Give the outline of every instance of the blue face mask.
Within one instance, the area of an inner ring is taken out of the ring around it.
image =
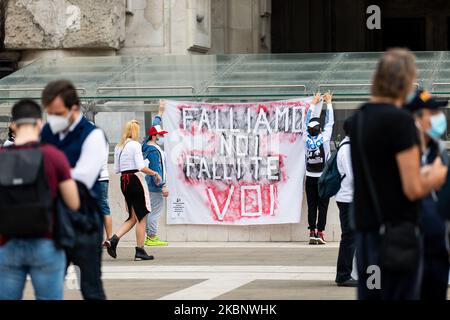
[[[408,103],[412,102],[416,95],[416,93],[417,92],[413,91],[407,95],[405,100],[405,104],[410,104]]]
[[[427,130],[427,134],[432,138],[436,140],[440,139],[440,138],[445,132],[447,128],[447,121],[445,115],[441,111],[441,113],[434,115],[430,117],[431,126],[432,127]]]

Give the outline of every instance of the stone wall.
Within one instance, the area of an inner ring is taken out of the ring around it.
[[[119,49],[125,37],[125,0],[44,0],[9,0],[6,10],[5,37],[5,47],[12,49],[47,49],[70,48],[110,48]]]
[[[212,30],[212,46],[209,53],[213,54],[228,53],[261,53],[270,52],[270,0],[211,0]]]

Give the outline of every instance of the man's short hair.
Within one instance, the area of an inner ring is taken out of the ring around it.
[[[66,80],[57,80],[55,81],[49,82],[45,88],[42,93],[42,103],[44,107],[45,107],[52,103],[57,97],[61,97],[63,101],[66,108],[70,110],[74,105],[80,106],[80,101],[75,87],[70,81]]]
[[[14,104],[11,112],[12,116],[12,121],[14,121],[17,125],[35,123],[37,120],[42,119],[42,110],[40,106],[34,101],[30,99],[22,99]]]
[[[405,98],[408,94],[413,81],[417,75],[416,70],[415,56],[407,49],[396,48],[388,50],[384,53],[378,63],[373,79],[373,84],[371,90],[372,96],[393,98],[394,99]]]

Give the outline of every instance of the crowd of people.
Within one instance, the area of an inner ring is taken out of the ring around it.
[[[448,221],[450,217],[450,179],[448,175],[448,155],[440,139],[446,131],[447,121],[442,109],[448,103],[433,97],[427,91],[414,89],[417,74],[414,55],[406,49],[392,49],[383,54],[375,71],[370,99],[345,121],[343,128],[345,136],[333,154],[330,145],[334,123],[331,92],[314,95],[306,117],[306,131],[303,135],[305,150],[305,187],[308,210],[309,245],[326,245],[325,232],[329,199],[335,195],[342,231],[337,263],[336,282],[338,286],[357,286],[359,299],[446,299],[449,273]],[[109,144],[105,133],[82,114],[76,89],[70,81],[60,80],[49,83],[43,91],[41,101],[48,120],[43,122],[41,106],[32,100],[22,99],[13,105],[9,138],[0,152],[2,165],[0,181],[0,299],[21,299],[27,275],[31,278],[37,299],[62,299],[65,273],[70,262],[79,267],[81,290],[84,299],[106,299],[101,278],[102,246],[112,258],[116,258],[119,240],[134,227],[136,232],[135,260],[151,260],[155,257],[148,254],[143,247],[168,245],[157,236],[158,220],[163,210],[164,199],[169,193],[166,183],[166,156],[162,147],[166,132],[161,127],[165,106],[163,100],[142,143],[140,122],[133,120],[127,122],[114,152],[114,172],[120,175],[120,187],[125,200],[128,217],[114,234],[108,198],[109,180],[108,168]],[[321,125],[321,108],[317,107],[322,99],[326,107],[324,125]],[[352,278],[353,262],[356,254],[358,279]],[[374,275],[377,269],[381,271],[379,285]]]
[[[31,278],[37,299],[62,299],[65,274],[71,262],[80,269],[80,288],[84,299],[95,300],[106,299],[101,277],[102,247],[106,248],[109,255],[116,259],[119,239],[136,225],[136,245],[135,260],[150,260],[154,257],[147,254],[143,245],[152,246],[168,245],[157,237],[158,219],[163,209],[163,198],[168,196],[168,190],[165,184],[165,155],[160,145],[166,132],[161,129],[161,117],[164,110],[163,102],[143,144],[139,142],[140,124],[135,120],[129,121],[125,126],[121,139],[115,149],[114,160],[114,171],[121,174],[121,190],[124,196],[129,217],[113,235],[111,214],[108,200],[109,178],[108,168],[109,144],[105,133],[82,114],[76,88],[70,81],[58,80],[48,84],[43,91],[41,101],[47,115],[47,122],[43,122],[42,107],[32,100],[26,99],[19,101],[13,105],[9,139],[0,151],[0,157],[4,163],[1,173],[0,192],[0,299],[21,299],[27,276]],[[144,181],[140,173],[147,175]],[[149,194],[152,200],[150,205]]]

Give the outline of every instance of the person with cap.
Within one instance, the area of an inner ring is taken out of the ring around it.
[[[326,162],[330,155],[330,144],[334,122],[334,114],[332,106],[332,95],[329,91],[322,97],[327,106],[325,120],[325,124],[322,131],[320,123],[320,118],[316,117],[318,112],[313,111],[319,102],[321,97],[319,92],[314,97],[310,109],[315,116],[308,121],[307,132],[303,135],[306,155],[306,179],[305,188],[308,208],[309,240],[309,244],[326,244],[324,231],[325,229],[329,199],[320,198],[318,188],[318,181],[324,169]]]
[[[162,180],[160,184],[155,184],[155,179],[151,176],[146,175],[145,179],[147,183],[149,191],[151,207],[151,212],[147,217],[145,246],[165,246],[169,244],[165,241],[160,240],[157,234],[158,221],[163,209],[164,198],[168,197],[168,190],[165,184],[166,180],[166,166],[165,162],[166,156],[162,148],[163,147],[164,135],[169,132],[162,130],[160,125],[162,121],[161,118],[165,108],[165,103],[162,99],[160,103],[158,115],[156,115],[153,121],[152,126],[148,131],[148,136],[144,141],[142,147],[142,151],[145,159],[149,161],[149,168],[159,174]]]
[[[445,210],[440,210],[439,205],[441,198],[446,199],[450,197],[450,190],[445,186],[450,184],[448,175],[447,180],[443,187],[439,190],[432,190],[421,202],[421,225],[423,234],[424,248],[424,261],[421,290],[421,294],[420,298],[424,300],[446,300],[450,265],[448,252],[446,244],[446,238],[447,234],[445,217],[450,209],[450,206],[446,206]],[[418,90],[415,97],[403,107],[413,113],[421,145],[422,153],[422,165],[425,166],[433,163],[436,158],[440,157],[444,164],[448,165],[448,156],[445,148],[440,140],[441,136],[446,132],[447,124],[447,120],[441,108],[447,106],[448,100],[440,100],[433,98],[428,91]]]
[[[149,201],[147,186],[141,177],[141,173],[147,174],[155,177],[155,183],[158,185],[161,181],[160,175],[146,166],[139,141],[139,133],[140,127],[139,122],[135,120],[131,120],[125,124],[122,136],[115,148],[114,159],[114,167],[115,173],[121,173],[121,191],[124,196],[128,213],[128,218],[111,238],[107,240],[107,252],[111,257],[116,258],[117,254],[116,250],[120,239],[136,225],[136,237],[135,260],[151,260],[155,258],[151,255],[148,255],[144,248],[146,217],[151,211],[151,207]]]

